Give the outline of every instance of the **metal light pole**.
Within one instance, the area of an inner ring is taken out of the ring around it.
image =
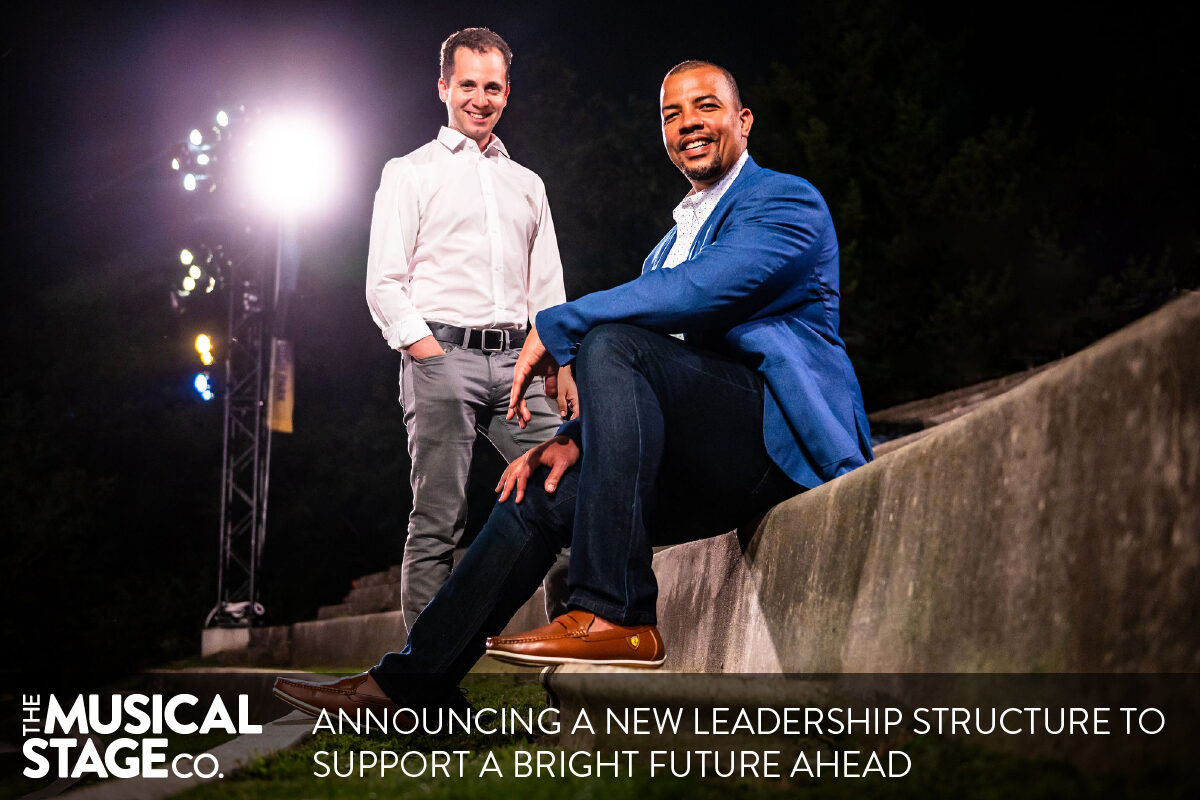
[[[260,623],[265,615],[258,579],[266,533],[272,430],[291,432],[292,374],[291,345],[282,339],[288,297],[297,285],[296,221],[299,214],[333,198],[336,181],[336,153],[323,129],[310,118],[249,116],[240,108],[236,120],[221,111],[207,134],[197,129],[175,148],[171,167],[181,173],[186,192],[214,196],[218,177],[223,191],[218,195],[232,212],[247,213],[247,200],[259,200],[275,221],[274,264],[269,264],[261,246],[248,248],[249,252],[236,261],[224,258],[221,285],[227,293],[227,322],[217,603],[206,618],[205,627],[240,627]],[[176,301],[188,294],[177,291]]]
[[[206,626],[228,627],[253,624],[266,614],[259,600],[257,582],[266,526],[271,430],[267,424],[268,356],[274,287],[265,286],[266,265],[243,262],[235,268],[228,282],[227,346],[226,350],[217,604],[206,618]],[[277,283],[273,270],[271,284]]]

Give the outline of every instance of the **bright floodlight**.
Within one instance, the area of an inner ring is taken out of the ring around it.
[[[228,114],[223,110],[218,110],[215,120],[218,126],[223,127],[228,126],[229,122]]]
[[[200,153],[196,158],[196,163],[200,166],[207,166],[210,162],[210,158],[208,154],[204,153]]]
[[[198,353],[202,354],[211,352],[212,346],[211,338],[207,335],[202,333],[198,335],[195,341],[195,347]]]
[[[172,170],[176,171],[180,170],[181,166],[179,159],[177,157],[172,159],[171,166]]]
[[[183,181],[183,186],[185,190],[190,192],[195,190],[197,186],[197,177],[193,174],[189,173],[184,176]]]
[[[214,276],[209,276],[208,284],[205,289],[205,294],[211,293],[215,290],[216,286],[216,280]]]
[[[196,280],[189,275],[183,278],[182,283],[182,287],[184,291],[189,293],[196,288]]]
[[[202,274],[202,271],[198,265],[192,264],[188,271],[188,275],[195,280],[199,280]]]
[[[188,249],[185,248],[180,251],[180,256],[179,256],[181,264],[185,266],[189,266],[193,264],[194,260],[194,254]]]
[[[193,129],[189,135],[189,142],[194,146],[199,147],[203,142],[203,135],[199,129]]]
[[[340,171],[335,143],[329,132],[311,118],[297,117],[277,117],[262,121],[254,132],[250,156],[247,160],[245,177],[251,190],[261,203],[277,213],[287,215],[316,210],[320,206],[336,199]]]

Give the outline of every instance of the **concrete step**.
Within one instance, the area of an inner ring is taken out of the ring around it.
[[[662,673],[565,665],[543,676],[549,692],[566,712],[585,707],[595,719],[606,709],[674,703],[730,709],[799,704],[810,685],[796,684],[797,697],[778,687],[764,703],[762,673],[861,677],[866,695],[909,707],[950,703],[946,679],[958,672],[969,705],[980,704],[973,681],[1032,673],[1054,680],[1111,680],[1102,690],[1128,689],[1126,673],[1151,673],[1154,702],[1190,720],[1200,710],[1193,676],[1200,667],[1200,487],[1200,294],[1193,293],[881,457],[860,469],[782,504],[740,532],[667,549],[655,555],[659,624],[668,652]],[[1168,743],[1123,737],[1120,747],[1149,749],[1115,758],[1108,746],[1080,736],[1055,754],[1087,767],[1159,760],[1174,770],[1185,763],[1178,736]],[[565,741],[567,747],[595,747],[601,742]],[[1002,690],[993,705],[1018,702]],[[1021,737],[1001,737],[1009,748]]]
[[[1194,672],[1200,667],[1200,529],[1200,294],[1194,292],[931,431],[927,436],[841,478],[789,500],[743,532],[670,548],[655,555],[660,625],[668,651],[665,669],[686,672],[892,673],[959,672]]]
[[[908,402],[868,414],[873,434],[894,431],[906,432],[921,429],[928,429],[960,417],[972,411],[982,403],[1015,388],[1029,379],[1060,362],[1056,361],[1020,372],[943,393],[929,398]]]
[[[1193,293],[1083,351],[1049,367],[852,473],[784,503],[741,532],[657,552],[660,627],[667,641],[669,671],[738,673],[1200,671],[1200,597],[1191,588],[1200,584],[1200,361],[1194,354],[1200,335],[1200,294]],[[290,628],[286,664],[347,666],[373,663],[383,651],[403,646],[405,635],[399,611],[298,623]],[[536,627],[545,620],[538,594],[510,624],[510,632]],[[278,651],[285,636],[266,637]]]
[[[394,565],[385,571],[368,574],[353,581],[351,590],[343,599],[342,603],[318,607],[317,620],[331,619],[402,610],[402,603],[400,590],[402,571],[401,565]],[[453,564],[457,566],[465,552],[465,548],[457,548],[453,555]]]
[[[375,664],[383,653],[401,649],[407,640],[407,630],[400,610],[375,613],[329,617],[290,625],[243,629],[207,629],[202,632],[202,654],[230,666],[328,668],[349,671],[357,671]],[[540,586],[534,594],[518,611],[504,632],[518,632],[546,624],[543,590]],[[510,671],[487,660],[479,665],[482,671]]]
[[[399,584],[401,580],[401,568],[398,564],[384,571],[375,573],[368,574],[356,579],[353,583],[353,588],[360,588],[394,583]]]
[[[342,605],[349,606],[356,614],[374,613],[386,611],[401,610],[401,585],[397,583],[387,583],[370,586],[356,586],[344,599]]]
[[[330,606],[322,606],[318,608],[317,619],[319,620],[341,618],[355,615],[354,609],[348,604],[339,604]]]
[[[1200,371],[1200,294],[1191,294],[1030,379],[914,443],[773,509],[741,547],[735,536],[673,548],[654,559],[660,587],[659,613],[669,649],[667,668],[743,672],[1187,672],[1200,668],[1200,594],[1182,588],[1200,585]]]

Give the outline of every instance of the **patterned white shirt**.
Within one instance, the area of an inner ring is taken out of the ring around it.
[[[697,234],[719,201],[740,172],[748,157],[748,151],[744,151],[733,166],[717,183],[701,191],[691,193],[683,198],[672,212],[677,226],[677,232],[675,242],[662,265],[663,269],[673,268],[687,259]]]
[[[392,349],[403,349],[431,333],[425,320],[463,327],[521,329],[541,310],[565,301],[560,255],[543,182],[535,173],[511,160],[501,140],[494,136],[481,154],[475,141],[452,128],[442,127],[436,140],[386,164],[375,199],[367,267],[366,297],[373,318]]]

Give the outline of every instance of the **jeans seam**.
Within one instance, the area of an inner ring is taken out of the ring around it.
[[[689,364],[684,363],[679,366],[712,380],[717,381],[725,385],[744,392],[755,394],[759,392],[759,387],[755,386],[748,386],[728,380],[722,376],[716,375],[711,372],[697,368]],[[753,374],[758,375],[757,371],[747,367]]]
[[[469,645],[474,635],[478,635],[493,610],[494,606],[482,603],[476,603],[471,619],[472,626],[459,626],[460,636],[455,639],[455,647],[445,649],[446,654],[455,653],[453,658],[447,659],[445,655],[439,660],[438,669],[445,670],[463,653]],[[503,580],[496,583],[499,588],[508,584],[517,565],[530,547],[534,534],[526,528],[523,519],[521,526],[523,533],[521,546],[509,561]]]
[[[627,539],[627,543],[624,555],[624,564],[628,567],[630,561],[633,542],[633,532],[639,505],[643,505],[641,496],[637,496],[637,488],[643,486],[642,480],[642,473],[645,450],[645,443],[643,439],[643,428],[641,414],[641,405],[635,396],[634,408],[636,412],[635,419],[637,426],[637,439],[639,447],[639,455],[637,471],[632,485],[635,491],[634,502],[631,502],[631,509]],[[630,570],[626,568],[624,572],[623,588],[624,594],[624,606],[621,611],[622,618],[629,613],[631,604],[630,575]],[[644,508],[641,509],[644,517]]]
[[[749,495],[750,498],[756,498],[758,497],[771,476],[774,466],[769,463],[762,476],[751,491]]]

